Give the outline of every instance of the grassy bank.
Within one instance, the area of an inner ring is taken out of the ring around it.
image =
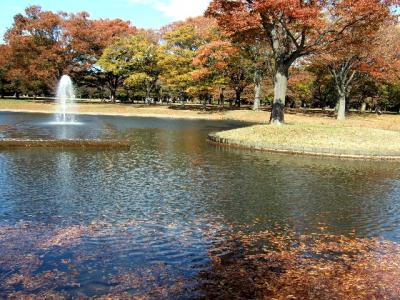
[[[358,156],[368,158],[396,158],[400,159],[400,132],[398,131],[368,128],[326,125],[318,125],[303,124],[299,125],[271,126],[259,125],[217,133],[210,136],[213,141],[231,145],[245,147],[259,150],[294,153],[299,154],[313,154],[335,156]]]

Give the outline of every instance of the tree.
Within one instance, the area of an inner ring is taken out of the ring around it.
[[[255,38],[254,43],[246,46],[248,54],[253,63],[254,83],[254,99],[253,110],[257,111],[260,109],[261,103],[262,83],[264,76],[272,74],[271,65],[272,67],[271,58],[272,54],[268,47],[262,41],[262,37],[257,37],[259,38]]]
[[[91,20],[89,14],[85,12],[81,12],[76,14],[69,14],[67,19],[63,22],[65,29],[65,34],[70,42],[70,47],[74,53],[74,57],[71,66],[71,74],[80,85],[87,85],[90,87],[95,87],[102,90],[105,85],[109,89],[111,98],[115,101],[115,94],[117,89],[122,83],[120,76],[114,76],[111,72],[103,73],[97,63],[106,47],[110,45],[119,38],[124,37],[137,32],[137,28],[133,26],[129,22],[118,19],[107,19]]]
[[[124,83],[126,86],[140,86],[144,87],[145,93],[145,98],[147,103],[153,103],[152,93],[156,90],[161,70],[159,63],[160,50],[157,41],[152,33],[153,32],[143,32],[134,36],[133,36],[130,42],[131,47],[130,52],[132,62],[130,65],[130,73]]]
[[[260,108],[261,102],[262,84],[265,77],[270,77],[273,72],[272,68],[273,64],[272,57],[272,53],[266,42],[265,36],[253,32],[252,35],[238,33],[234,35],[229,39],[236,45],[240,45],[241,48],[246,52],[246,56],[251,60],[253,65],[252,67],[254,90],[254,95],[253,110],[259,110]]]
[[[336,107],[338,112],[338,118],[343,119],[345,115],[346,108],[355,107],[363,112],[366,110],[367,104],[371,107],[385,104],[389,108],[393,102],[385,91],[391,90],[385,88],[393,86],[399,78],[398,55],[400,48],[400,39],[398,27],[377,22],[363,28],[361,33],[355,31],[347,34],[347,36],[340,41],[331,45],[325,52],[317,56],[313,57],[312,64],[308,69],[316,76],[314,96],[319,99],[331,105],[337,103]],[[391,21],[383,17],[382,22]],[[387,100],[379,101],[378,98]]]
[[[381,28],[375,35],[375,47],[372,48],[369,56],[369,60],[363,64],[363,68],[367,70],[370,75],[377,79],[392,83],[398,83],[400,80],[400,25],[398,24],[390,24]]]
[[[219,91],[219,105],[224,105],[225,95],[224,96],[225,88],[229,81],[228,75],[224,72],[228,66],[227,62],[230,56],[233,52],[233,49],[230,44],[231,43],[218,40],[209,43],[200,47],[195,58],[193,59],[193,63],[196,68],[192,73],[193,81],[197,83],[198,89],[206,93],[207,94],[211,92],[214,87],[218,87]]]
[[[164,33],[162,37],[163,43],[161,46],[159,65],[162,71],[161,78],[163,84],[178,98],[182,101],[187,100],[189,90],[193,83],[192,72],[196,69],[192,62],[201,46],[212,40],[214,33],[213,31],[215,27],[213,20],[201,17],[189,19],[184,22],[175,23],[168,27],[163,29]]]
[[[130,64],[132,63],[130,49],[131,44],[131,40],[129,37],[125,37],[118,40],[105,49],[97,64],[101,69],[99,73],[103,75],[104,81],[106,85],[110,92],[110,98],[112,102],[116,102],[116,94],[117,90],[123,83],[125,79],[129,76],[130,68]]]
[[[8,83],[7,76],[7,75],[9,68],[9,54],[10,56],[9,50],[10,50],[8,46],[6,45],[0,44],[0,94],[1,98],[4,98],[6,84]]]
[[[117,39],[121,37],[136,33],[137,29],[128,22],[118,19],[107,19],[91,20],[89,13],[84,12],[73,14],[69,14],[68,17],[63,24],[65,28],[65,34],[70,41],[72,51],[74,52],[74,59],[77,64],[75,67],[82,67],[86,69],[93,68],[107,46],[111,44]]]
[[[32,90],[37,93],[42,89],[52,89],[56,81],[62,74],[69,60],[69,49],[64,40],[62,32],[62,16],[48,11],[42,11],[39,6],[31,6],[26,9],[24,14],[19,14],[14,17],[14,23],[11,29],[9,29],[5,35],[5,39],[10,51],[9,60],[10,66],[8,74],[9,79],[12,81],[18,95],[21,91]]]
[[[207,85],[219,85],[220,95],[220,102],[224,98],[223,93],[225,85],[230,82],[230,86],[234,89],[236,96],[236,103],[240,107],[240,95],[243,91],[250,83],[251,78],[254,85],[254,99],[253,110],[257,110],[260,108],[262,87],[262,82],[265,76],[271,72],[270,55],[270,51],[262,41],[262,37],[258,37],[254,40],[244,38],[228,39],[217,26],[212,30],[214,34],[211,41],[207,44],[199,48],[197,56],[194,60],[196,66],[202,68],[195,70],[194,75],[197,82],[209,83]]]
[[[371,82],[378,91],[376,98],[377,99],[374,104],[378,107],[382,106],[389,109],[399,112],[400,106],[400,55],[400,28],[398,24],[391,25],[383,27],[377,33],[375,45],[376,43],[376,47],[372,48],[368,56],[369,59],[363,63],[362,68],[364,72],[364,77],[368,77]]]
[[[315,75],[308,71],[303,67],[293,68],[292,73],[289,80],[288,91],[288,97],[291,107],[311,107],[313,103],[312,104],[313,98],[313,85],[315,82]]]
[[[26,9],[24,14],[19,14],[14,17],[14,24],[5,36],[6,45],[10,48],[8,78],[18,97],[21,92],[32,92],[36,94],[42,92],[48,93],[53,90],[59,78],[66,73],[79,78],[84,78],[90,74],[94,79],[99,73],[95,64],[106,46],[119,36],[128,34],[137,31],[130,23],[120,20],[89,20],[89,14],[84,12],[75,14],[59,13],[54,13],[50,11],[44,11],[38,6],[31,6]]]
[[[351,92],[353,81],[360,72],[367,72],[374,65],[373,70],[377,66],[372,55],[374,53],[374,49],[379,48],[379,37],[378,33],[380,28],[387,19],[387,15],[382,14],[381,18],[364,25],[363,28],[356,28],[343,34],[343,38],[331,44],[327,51],[319,56],[321,60],[328,68],[335,82],[336,91],[338,96],[338,102],[337,120],[345,120],[346,104],[347,100]]]
[[[270,123],[280,124],[284,122],[284,108],[288,85],[289,69],[299,58],[322,51],[328,46],[341,39],[346,33],[365,26],[376,21],[377,17],[388,16],[390,3],[377,0],[344,0],[331,2],[327,1],[303,1],[281,0],[277,1],[257,0],[212,0],[206,14],[216,18],[220,26],[231,36],[265,36],[273,53],[274,85],[274,99]]]
[[[195,77],[204,79],[209,77],[209,81],[216,83],[229,85],[235,92],[235,104],[240,107],[241,99],[241,95],[246,87],[251,83],[253,78],[252,69],[253,64],[246,52],[238,46],[226,41],[215,41],[201,47],[198,52],[198,54],[194,60],[194,65],[201,67],[198,71],[194,73]]]
[[[311,61],[313,62],[306,67],[307,72],[310,72],[314,78],[314,79],[311,85],[313,101],[313,106],[325,109],[325,107],[335,107],[337,100],[336,90],[334,81],[328,69],[324,65],[319,63],[316,61]]]
[[[104,50],[103,54],[99,60],[98,64],[109,78],[108,84],[111,94],[111,98],[114,102],[117,89],[124,83],[129,86],[145,85],[146,93],[146,98],[150,98],[152,90],[154,89],[160,73],[158,65],[158,45],[148,37],[144,31],[140,33],[125,37],[119,39]]]

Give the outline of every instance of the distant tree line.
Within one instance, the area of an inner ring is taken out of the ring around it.
[[[4,36],[5,43],[0,46],[0,97],[25,95],[36,96],[53,96],[57,81],[64,74],[71,75],[77,87],[77,96],[84,98],[106,98],[113,102],[180,103],[194,102],[209,105],[231,106],[252,105],[255,110],[267,105],[272,108],[271,123],[284,123],[284,107],[336,108],[338,119],[344,119],[347,109],[400,111],[400,30],[395,15],[397,7],[395,2],[372,0],[343,0],[330,2],[243,0],[213,0],[204,17],[198,17],[168,25],[156,31],[138,29],[126,21],[102,19],[92,20],[87,12],[73,14],[44,11],[38,6],[28,7],[25,12],[14,17],[14,23]]]

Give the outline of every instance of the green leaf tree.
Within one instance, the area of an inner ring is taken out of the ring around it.
[[[200,47],[212,40],[213,32],[215,29],[215,22],[207,18],[199,17],[200,18],[190,19],[184,22],[175,24],[163,34],[162,41],[159,64],[162,71],[161,78],[163,83],[170,92],[177,98],[182,101],[187,100],[194,92],[198,91],[198,87],[194,87],[194,83],[192,74],[197,67],[192,63]]]
[[[98,62],[104,72],[113,79],[109,84],[109,88],[111,93],[111,98],[114,102],[117,89],[123,85],[132,86],[144,85],[146,92],[146,98],[150,97],[152,90],[155,88],[160,72],[158,65],[158,45],[146,32],[142,31],[137,34],[121,38],[106,48]]]

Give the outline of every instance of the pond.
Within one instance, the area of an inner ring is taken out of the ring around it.
[[[383,238],[400,242],[400,164],[391,162],[373,162],[281,155],[225,148],[206,143],[207,133],[246,125],[239,122],[143,118],[79,116],[82,126],[60,126],[48,125],[53,116],[41,114],[0,113],[0,138],[80,138],[129,139],[133,145],[130,151],[26,149],[0,151],[0,298],[11,294],[62,295],[68,298],[101,296],[111,294],[148,295],[163,298],[195,298],[202,295],[196,287],[196,276],[210,265],[209,252],[215,244],[224,241],[224,231],[245,227],[248,231],[274,228],[278,225],[302,233],[318,232],[322,228],[328,233]]]

